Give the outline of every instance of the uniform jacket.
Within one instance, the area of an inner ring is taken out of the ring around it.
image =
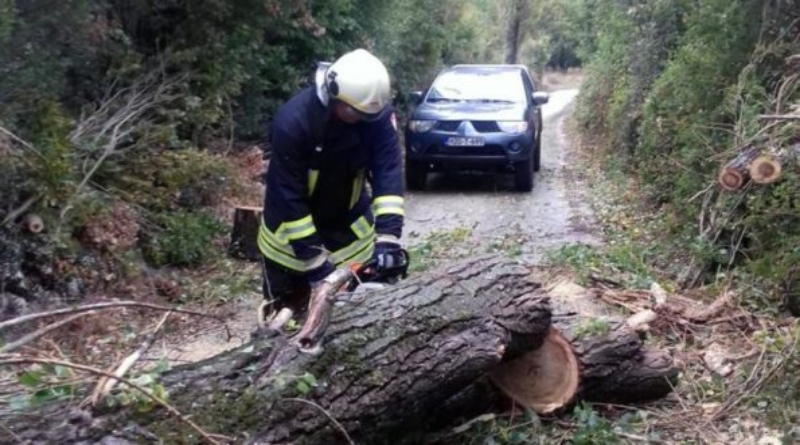
[[[306,272],[321,266],[328,258],[337,264],[353,261],[364,262],[372,256],[376,234],[401,237],[403,224],[403,195],[402,160],[393,109],[377,122],[346,124],[332,118],[330,109],[321,102],[313,86],[300,91],[276,112],[270,132],[271,157],[266,177],[266,189],[262,222],[259,232],[259,248],[267,259],[297,272]]]

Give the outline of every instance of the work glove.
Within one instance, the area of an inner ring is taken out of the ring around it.
[[[403,251],[401,243],[397,237],[389,235],[379,235],[376,241],[373,257],[375,261],[375,267],[378,272],[388,271],[406,265],[406,257]]]

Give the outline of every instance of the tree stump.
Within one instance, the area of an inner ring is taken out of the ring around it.
[[[160,378],[170,395],[168,401],[208,432],[235,437],[237,443],[302,444],[345,443],[343,433],[329,419],[333,417],[356,443],[418,443],[431,428],[486,405],[485,400],[474,404],[479,382],[497,367],[530,353],[555,340],[549,338],[553,319],[549,292],[531,278],[530,270],[515,261],[493,256],[483,256],[405,280],[397,285],[367,294],[363,300],[335,307],[321,356],[300,354],[289,337],[257,337],[247,345],[197,363],[176,368]],[[146,414],[130,409],[101,409],[68,421],[62,417],[41,415],[34,421],[9,422],[5,425],[23,440],[59,443],[117,441],[147,442],[156,437],[167,443],[198,443],[197,433],[159,408]],[[574,350],[581,372],[578,396],[605,396],[608,391],[618,391],[627,396],[633,392],[619,386],[631,380],[632,388],[642,388],[649,373],[637,372],[642,343],[622,330],[600,340],[573,337],[573,315],[557,313],[555,326]],[[555,357],[561,345],[540,357]],[[557,360],[551,369],[568,369]],[[598,385],[610,384],[606,392]],[[614,364],[600,361],[613,358]],[[482,394],[490,398],[496,391]]]
[[[236,258],[252,261],[259,261],[261,258],[261,254],[258,248],[257,242],[262,210],[260,207],[238,207],[234,209],[233,224],[228,251],[230,255]]]

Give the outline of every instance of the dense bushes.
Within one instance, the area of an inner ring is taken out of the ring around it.
[[[672,236],[697,247],[692,251],[700,272],[719,272],[739,265],[774,284],[787,276],[788,269],[797,263],[800,238],[800,183],[797,176],[796,159],[787,148],[796,142],[797,126],[793,123],[770,124],[757,116],[767,113],[785,113],[800,100],[793,71],[785,65],[787,56],[799,52],[797,20],[798,2],[765,2],[752,0],[691,2],[684,0],[660,0],[646,2],[630,1],[590,3],[571,14],[574,28],[586,23],[579,48],[590,62],[577,116],[580,126],[617,165],[627,165],[640,178],[651,204],[678,215],[671,227]],[[776,184],[745,188],[741,193],[724,192],[713,186],[719,167],[749,143],[784,158],[784,177]],[[706,222],[699,229],[696,221]]]
[[[0,0],[0,127],[11,132],[0,133],[0,184],[0,219],[7,227],[33,211],[44,217],[49,233],[65,241],[74,234],[89,235],[88,247],[97,247],[101,222],[124,206],[126,220],[135,217],[136,238],[152,264],[194,264],[207,255],[204,244],[218,232],[205,215],[225,197],[239,193],[236,170],[214,147],[230,152],[242,141],[264,142],[271,113],[291,94],[310,80],[316,63],[357,47],[368,47],[385,60],[394,79],[395,93],[401,105],[407,91],[423,87],[445,63],[490,61],[501,40],[496,40],[498,5],[484,0],[467,1],[399,0],[376,2],[369,0],[306,1],[270,0],[117,1],[109,0]]]

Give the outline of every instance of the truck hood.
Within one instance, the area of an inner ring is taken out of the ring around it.
[[[421,120],[471,120],[500,121],[525,120],[525,105],[513,103],[451,102],[429,103],[426,102],[418,106],[412,115],[412,119]]]

